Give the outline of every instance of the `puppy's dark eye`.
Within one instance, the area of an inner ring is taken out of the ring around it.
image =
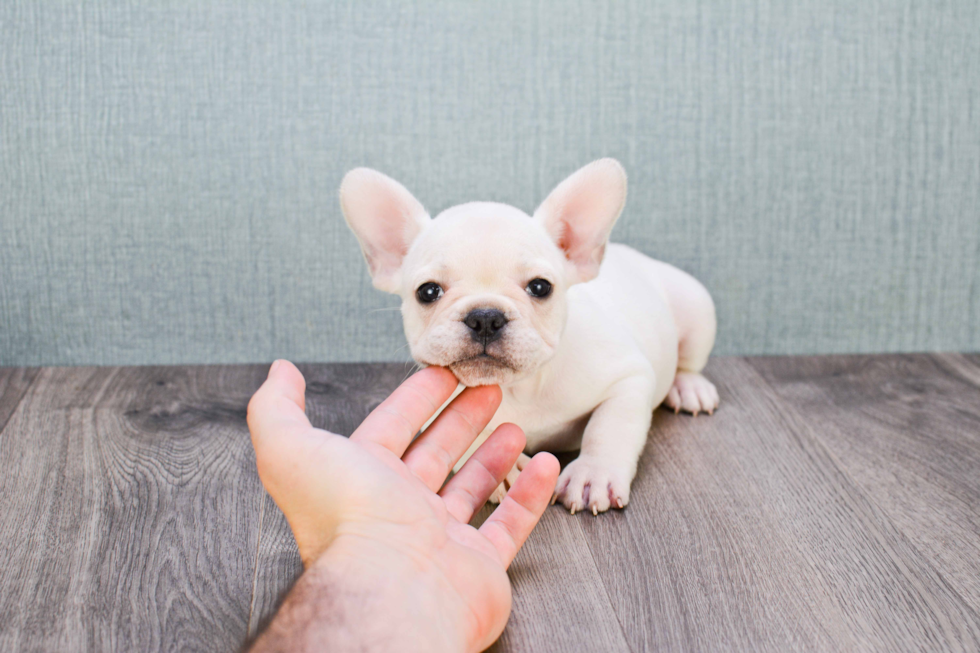
[[[417,290],[417,297],[420,303],[427,304],[437,301],[444,293],[442,287],[436,283],[432,282],[428,282],[421,285]]]
[[[552,290],[552,284],[548,281],[542,278],[538,278],[531,281],[526,287],[526,291],[532,296],[538,298],[543,298],[548,296]]]

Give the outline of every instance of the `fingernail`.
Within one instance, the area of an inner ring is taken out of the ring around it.
[[[271,376],[277,369],[280,366],[281,360],[276,359],[272,364],[269,370],[268,375],[269,376]]]

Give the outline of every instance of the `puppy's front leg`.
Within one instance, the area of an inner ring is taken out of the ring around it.
[[[631,483],[636,471],[638,459],[644,447],[650,426],[655,386],[653,377],[639,375],[621,380],[611,389],[610,396],[595,409],[584,431],[580,456],[564,469],[557,482],[555,498],[573,513],[588,508],[595,514],[605,511],[611,507],[622,508],[628,503]]]

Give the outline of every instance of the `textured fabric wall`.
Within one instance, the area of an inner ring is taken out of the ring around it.
[[[922,3],[854,0],[601,2],[542,1],[286,3],[4,0],[0,16],[0,364],[157,363],[259,361],[281,356],[310,361],[406,358],[396,299],[373,291],[354,241],[342,221],[335,192],[345,170],[358,165],[375,166],[405,183],[433,212],[471,198],[505,201],[531,211],[556,182],[586,162],[605,155],[620,158],[630,174],[630,200],[613,237],[695,273],[715,295],[721,324],[717,351],[727,354],[979,349],[980,343],[980,3],[974,0]]]

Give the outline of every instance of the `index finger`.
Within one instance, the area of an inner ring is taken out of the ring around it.
[[[384,447],[400,458],[424,424],[450,397],[459,383],[449,370],[439,367],[429,367],[416,373],[403,383],[363,421],[351,436],[350,440],[364,443],[371,442]]]

